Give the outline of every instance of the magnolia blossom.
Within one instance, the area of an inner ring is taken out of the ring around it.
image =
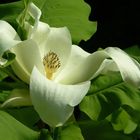
[[[58,28],[51,27],[47,24],[39,21],[40,15],[40,11],[36,6],[31,3],[29,10],[30,15],[35,19],[35,25],[33,26],[27,23],[28,36],[27,40],[21,41],[18,35],[11,25],[6,22],[1,20],[0,23],[1,30],[0,31],[0,47],[1,65],[7,62],[2,58],[2,54],[7,50],[9,50],[17,55],[12,67],[17,76],[25,82],[30,84],[30,94],[33,106],[40,116],[42,120],[51,126],[54,127],[60,126],[64,124],[72,114],[75,106],[79,104],[84,97],[88,91],[90,86],[90,80],[96,77],[101,73],[105,73],[109,71],[120,71],[122,76],[123,80],[139,87],[140,83],[140,65],[134,60],[129,57],[125,52],[118,48],[114,47],[109,47],[103,50],[97,51],[91,54],[86,52],[76,45],[72,45],[71,38],[69,31],[66,27]]]

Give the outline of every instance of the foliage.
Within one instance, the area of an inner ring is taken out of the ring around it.
[[[43,0],[37,1],[39,0],[33,0],[34,3],[41,9],[42,13],[42,15],[41,20],[47,23],[52,26],[57,27],[67,26],[68,27],[70,31],[72,36],[73,42],[78,43],[82,40],[88,40],[96,31],[97,27],[97,23],[95,22],[89,21],[88,18],[91,10],[89,5],[87,4],[82,0],[74,0],[68,1],[62,0],[56,1],[58,0]],[[18,1],[13,3],[3,4],[0,5],[0,18],[9,22],[16,28],[17,28],[17,25],[16,20],[22,10],[23,12],[24,5],[22,1]]]
[[[81,103],[78,110],[80,112],[75,114],[74,118],[72,118],[71,122],[67,122],[63,127],[59,127],[58,129],[52,130],[47,125],[40,121],[39,115],[35,111],[33,107],[5,108],[0,110],[0,139],[13,140],[39,140],[57,140],[55,139],[64,140],[92,140],[90,139],[99,140],[134,140],[139,137],[140,133],[140,90],[122,81],[120,73],[116,72],[109,72],[104,75],[99,75],[96,79],[92,80],[92,84],[89,91],[87,95]],[[86,4],[83,0],[73,0],[69,1],[61,0],[33,0],[36,4],[42,11],[42,15],[41,20],[47,23],[52,26],[58,27],[63,26],[67,26],[72,34],[72,38],[73,42],[78,44],[82,40],[87,40],[96,32],[97,24],[96,22],[89,21],[88,19],[90,12],[90,6]],[[18,79],[12,70],[10,65],[16,57],[13,53],[6,52],[3,57],[9,61],[4,66],[0,66],[0,105],[12,94],[13,89],[19,89],[30,88],[26,84]],[[11,3],[4,4],[0,4],[0,19],[8,21],[17,31],[18,25],[16,20],[19,15],[24,9],[24,2],[29,2],[28,0],[26,1],[19,1]],[[129,54],[140,63],[140,49],[138,46],[134,46],[125,50]]]

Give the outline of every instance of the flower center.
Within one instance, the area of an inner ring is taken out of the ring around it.
[[[60,62],[58,55],[55,53],[50,51],[49,53],[45,55],[43,59],[43,63],[45,68],[46,73],[46,77],[49,79],[52,79],[53,75],[58,69],[61,65]]]

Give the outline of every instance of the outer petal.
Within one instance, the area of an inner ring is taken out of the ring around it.
[[[63,28],[51,28],[51,30],[48,37],[47,38],[46,46],[45,47],[42,55],[44,56],[49,52],[51,51],[52,52],[56,53],[59,58],[61,65],[62,66],[58,69],[57,73],[59,73],[60,70],[63,69],[63,68],[65,65],[69,57],[71,50],[71,45],[72,45],[70,32],[69,31],[66,27],[61,27]]]
[[[8,23],[6,21],[0,20],[0,57],[2,56],[4,52],[8,50],[12,47],[13,47],[18,43],[20,42],[20,39],[18,35],[12,26]]]
[[[34,68],[31,76],[30,89],[31,96],[32,102],[36,110],[39,114],[43,121],[50,125],[50,126],[54,127],[63,125],[72,114],[73,112],[73,106],[74,106],[80,103],[80,102],[83,98],[87,92],[90,86],[90,82],[89,81],[82,84],[76,85],[62,85],[49,80],[45,77],[35,68]]]
[[[12,52],[16,54],[16,59],[14,63],[13,62],[12,67],[14,71],[17,75],[20,78],[27,83],[29,83],[29,81],[30,75],[34,66],[35,66],[39,69],[41,73],[44,73],[44,69],[41,58],[39,51],[39,49],[35,42],[31,40],[27,40],[25,41],[24,41],[20,43],[15,47],[11,50]]]
[[[123,80],[138,87],[140,87],[140,65],[137,61],[132,59],[132,58],[128,56],[129,55],[120,49],[116,47],[112,48],[114,47],[109,47],[105,49],[105,50],[110,57],[114,60],[118,67],[122,76]]]
[[[109,47],[104,50],[100,51],[98,51],[90,55],[80,62],[78,63],[80,64],[72,68],[74,69],[70,71],[65,74],[64,72],[63,77],[63,78],[59,80],[62,83],[68,84],[73,83],[78,83],[84,81],[89,80],[96,77],[97,76],[101,73],[104,73],[111,70],[113,71],[115,70],[120,72],[122,76],[123,80],[138,87],[140,87],[140,64],[136,61],[134,60],[130,57],[125,52],[118,48],[113,47]],[[112,60],[107,60],[107,58],[112,58]]]
[[[109,57],[104,51],[98,51],[94,53],[90,55],[89,55],[86,57],[80,57],[83,59],[76,59],[75,57],[75,60],[71,59],[68,61],[76,61],[77,65],[73,66],[72,68],[68,70],[67,68],[68,66],[66,67],[67,71],[66,73],[61,73],[62,75],[60,80],[59,78],[59,82],[67,84],[73,84],[83,82],[91,79],[91,78],[98,70],[101,65],[105,59]],[[76,49],[82,50],[79,47]],[[78,51],[76,52],[74,53],[78,53]],[[79,51],[80,52],[82,51]]]

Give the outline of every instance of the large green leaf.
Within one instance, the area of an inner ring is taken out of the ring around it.
[[[41,20],[48,23],[48,24],[52,26],[57,27],[67,26],[69,29],[71,33],[73,42],[76,43],[80,42],[82,40],[87,40],[96,32],[97,26],[97,22],[93,22],[88,20],[89,16],[91,10],[89,5],[82,0],[72,0],[68,1],[64,0],[39,0],[33,0],[34,3],[41,9],[42,13],[42,15]],[[19,15],[23,10],[23,8],[24,6],[22,1],[18,1],[13,3],[3,4],[0,5],[0,18],[9,22],[16,28],[17,28],[17,25],[16,20]]]
[[[104,120],[106,121],[97,122],[93,121],[85,121],[79,122],[79,125],[82,131],[82,133],[84,137],[85,140],[133,140],[132,136],[128,136],[123,134],[120,132],[118,132],[114,131],[111,125],[108,121]]]
[[[72,36],[73,42],[77,43],[82,40],[86,40],[90,38],[95,32],[97,28],[97,24],[96,22],[92,22],[88,20],[89,16],[91,10],[89,5],[82,0],[68,0],[70,1],[64,0],[33,0],[36,4],[40,8],[42,12],[42,16],[41,20],[48,23],[49,25],[57,27],[66,26],[68,27],[70,31]]]
[[[42,15],[41,20],[48,23],[49,25],[57,27],[67,26],[69,29],[71,33],[73,42],[76,43],[80,42],[82,40],[88,40],[96,31],[97,27],[97,23],[88,20],[89,16],[91,10],[89,5],[82,0],[72,0],[68,1],[64,0],[38,0],[33,0],[34,3],[41,9],[42,13]],[[24,5],[22,1],[18,1],[18,2],[9,3],[5,4],[0,4],[0,19],[5,20],[9,22],[16,28],[17,28],[17,24],[16,20],[20,13],[23,11]]]
[[[116,130],[124,130],[125,133],[132,133],[130,132],[134,131],[134,124],[136,129],[136,124],[132,118],[133,118],[133,114],[131,117],[131,111],[130,113],[126,107],[126,106],[130,107],[135,111],[137,111],[138,112],[134,114],[139,116],[140,108],[140,91],[134,87],[125,83],[122,81],[119,73],[110,73],[107,75],[102,75],[100,76],[92,82],[92,85],[88,95],[84,98],[80,105],[80,107],[81,111],[85,112],[91,119],[96,120],[100,120],[104,119],[111,114],[115,114],[122,106],[123,112],[123,114],[115,115],[114,115],[115,119],[113,120],[119,120],[117,121],[116,121],[116,125],[113,125]],[[124,124],[119,122],[120,120],[123,121],[124,119]],[[132,125],[130,126],[129,127],[130,121]],[[115,123],[113,122],[115,121],[111,120],[113,124]],[[139,121],[138,119],[137,123]],[[126,121],[127,119],[127,122],[125,122]]]
[[[14,117],[14,118],[30,128],[35,129],[37,129],[37,123],[40,119],[38,115],[34,109],[33,107],[24,107],[20,108],[6,108],[5,111],[7,112]]]
[[[71,125],[64,126],[61,131],[59,135],[59,139],[62,140],[84,140],[84,139],[81,132],[80,128],[76,125],[74,124],[69,124]]]
[[[130,116],[124,109],[120,108],[120,109],[116,111],[113,113],[112,114],[109,119],[111,119],[111,122],[115,130],[119,130],[117,131],[123,130],[125,134],[128,134],[134,131],[138,125],[136,121],[135,123],[135,119]],[[135,115],[138,116],[140,115]]]
[[[3,111],[0,111],[0,140],[38,140],[39,134],[39,133],[30,129],[22,124],[12,117],[7,113]]]

